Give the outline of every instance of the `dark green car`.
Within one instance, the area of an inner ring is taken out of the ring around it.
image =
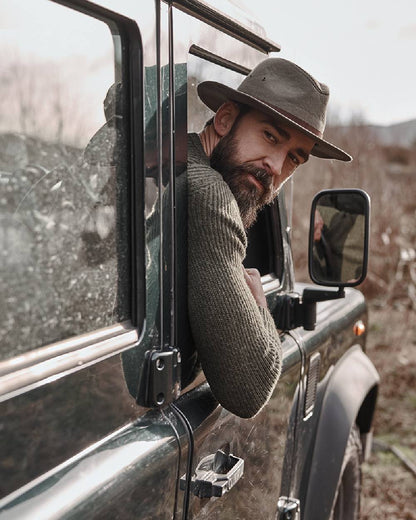
[[[187,319],[186,133],[199,130],[211,115],[197,98],[196,85],[207,78],[236,86],[254,65],[280,48],[265,37],[263,29],[226,1],[221,12],[201,1],[65,0],[4,0],[0,9],[6,30],[0,40],[2,60],[1,83],[3,108],[0,123],[1,354],[0,365],[1,431],[1,485],[0,518],[15,519],[186,519],[357,519],[361,462],[371,446],[371,430],[379,376],[365,353],[366,303],[361,293],[352,288],[364,279],[367,261],[369,204],[367,196],[357,189],[323,193],[313,202],[312,217],[319,211],[324,221],[320,242],[314,239],[315,221],[311,221],[310,268],[312,280],[330,289],[295,284],[290,244],[290,229],[283,191],[273,205],[266,208],[250,232],[246,266],[258,267],[271,312],[282,335],[283,373],[268,404],[253,419],[241,419],[219,406],[198,364]],[[350,223],[341,242],[339,228],[343,217]]]

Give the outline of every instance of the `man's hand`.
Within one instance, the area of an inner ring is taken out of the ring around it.
[[[244,276],[247,284],[257,303],[260,307],[267,308],[267,303],[265,295],[262,287],[260,274],[258,270],[254,268],[244,269]]]

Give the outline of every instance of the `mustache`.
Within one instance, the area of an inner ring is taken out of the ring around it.
[[[251,174],[264,188],[267,193],[273,190],[272,184],[273,182],[273,178],[265,169],[248,164],[241,164],[243,165],[236,166],[234,170],[236,174]]]

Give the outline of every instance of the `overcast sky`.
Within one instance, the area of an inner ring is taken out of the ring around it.
[[[330,108],[345,121],[352,115],[360,114],[368,122],[387,125],[416,118],[416,0],[229,0],[231,4],[245,7],[265,28],[270,38],[282,46],[280,56],[293,60],[321,81],[328,84],[331,90]],[[39,2],[36,12],[38,16],[35,21],[30,14],[33,10],[32,1],[26,0],[15,4],[12,0],[0,5],[0,42],[12,42],[14,26],[29,21],[27,42],[31,45],[34,40],[39,48],[43,36],[48,36],[43,29],[36,34],[37,22],[44,24],[43,9],[51,16],[55,12],[62,11],[62,7],[50,2]],[[74,44],[68,45],[65,26],[48,23],[48,32],[60,31],[60,38],[55,38],[55,45],[44,50],[50,55],[53,51],[62,53],[62,44],[73,50]],[[217,4],[220,9],[225,5],[225,0],[206,0]],[[74,36],[73,26],[68,23],[68,31]],[[131,0],[132,6],[142,0]],[[73,17],[83,18],[77,13],[73,13]],[[19,40],[21,46],[26,42]]]
[[[321,81],[328,84],[331,90],[331,104],[343,118],[348,118],[350,114],[360,112],[368,122],[380,124],[390,124],[416,118],[416,0],[245,0],[246,6],[251,9],[267,30],[268,36],[282,46],[280,56],[293,60]]]

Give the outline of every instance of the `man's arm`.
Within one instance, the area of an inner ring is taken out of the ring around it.
[[[199,172],[190,170],[188,193],[188,296],[191,327],[204,372],[215,396],[225,408],[242,417],[250,417],[256,414],[268,400],[279,377],[281,366],[281,345],[275,325],[267,307],[258,274],[244,270],[242,263],[245,256],[246,238],[236,202],[228,187],[211,169]]]

